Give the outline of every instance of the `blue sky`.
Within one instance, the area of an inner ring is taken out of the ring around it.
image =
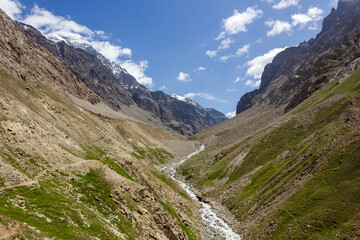
[[[321,29],[322,20],[337,4],[337,0],[319,0],[315,2],[308,0],[160,0],[110,0],[104,1],[94,0],[78,1],[60,0],[0,0],[0,7],[14,19],[25,22],[38,28],[48,36],[65,36],[91,43],[95,48],[108,58],[121,64],[141,82],[155,90],[162,90],[166,93],[189,97],[206,107],[212,107],[230,116],[235,111],[236,103],[243,94],[258,87],[260,78],[264,65],[272,60],[277,53],[287,46],[294,46],[315,36]]]

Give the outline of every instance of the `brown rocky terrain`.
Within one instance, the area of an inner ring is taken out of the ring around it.
[[[157,170],[157,165],[171,161],[174,156],[171,152],[174,146],[186,140],[182,137],[171,133],[163,129],[151,126],[108,108],[100,97],[88,88],[59,60],[25,34],[23,30],[0,10],[0,147],[0,238],[19,239],[197,239],[202,236],[202,226],[197,213],[197,203],[189,198],[177,184]],[[87,109],[101,107],[106,114],[98,114]],[[197,142],[189,143],[194,147],[187,147],[188,151],[196,147]]]

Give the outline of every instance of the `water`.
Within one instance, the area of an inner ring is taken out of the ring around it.
[[[207,240],[221,240],[219,239],[228,240],[241,240],[240,235],[235,232],[222,218],[218,216],[210,204],[204,202],[199,200],[197,196],[191,189],[189,185],[182,181],[176,178],[176,167],[177,167],[195,155],[205,150],[205,146],[203,144],[198,150],[192,153],[183,159],[181,161],[170,166],[170,171],[169,176],[174,180],[179,183],[179,184],[188,194],[192,198],[198,201],[201,205],[200,214],[202,219],[204,223]],[[164,170],[167,168],[165,167],[160,170]]]

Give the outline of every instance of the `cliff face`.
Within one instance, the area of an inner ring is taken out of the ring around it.
[[[1,69],[18,78],[22,79],[28,84],[34,87],[40,88],[41,83],[45,83],[49,86],[56,90],[70,93],[78,97],[89,101],[93,103],[97,103],[100,101],[100,97],[90,90],[64,66],[62,62],[53,57],[53,55],[45,49],[38,46],[33,39],[24,34],[20,26],[7,17],[5,13],[0,8],[0,36],[0,63]]]
[[[262,75],[260,87],[257,92],[249,95],[239,101],[237,109],[237,115],[252,106],[261,104],[265,102],[276,107],[285,106],[285,112],[289,111],[306,99],[313,93],[339,76],[345,76],[357,67],[359,63],[353,63],[353,60],[359,57],[360,51],[358,47],[360,30],[357,26],[360,26],[360,18],[359,1],[340,1],[338,10],[333,9],[331,13],[324,19],[322,30],[315,38],[303,43],[296,47],[289,48],[278,54],[274,59],[272,63],[266,66]],[[356,64],[350,67],[349,64]]]
[[[37,30],[31,26],[19,23],[27,34],[33,38],[37,43],[45,48],[65,64],[65,66],[89,88],[102,98],[109,106],[116,110],[121,110],[121,103],[128,106],[134,104],[129,93],[124,88],[122,84],[116,79],[111,70],[104,66],[101,62],[95,55],[91,54],[86,51],[79,48],[74,48],[68,45],[64,42],[60,42],[56,43],[49,40],[45,37]]]

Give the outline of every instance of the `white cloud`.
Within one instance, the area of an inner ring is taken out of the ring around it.
[[[269,63],[271,63],[273,59],[277,54],[285,49],[286,48],[275,48],[265,54],[261,56],[259,56],[247,62],[247,66],[249,67],[246,73],[246,75],[253,77],[255,79],[260,79],[265,66]],[[248,80],[245,84],[245,85],[249,86],[253,86],[256,84],[254,83],[250,83],[251,80]]]
[[[220,46],[219,44],[218,50],[227,49],[230,47],[230,44],[234,43],[234,40],[230,38],[228,38],[223,40],[222,39]]]
[[[163,84],[159,89],[160,91],[161,89],[161,91],[166,89],[166,88]]]
[[[126,69],[131,75],[135,77],[138,82],[149,87],[153,87],[153,83],[152,78],[145,75],[145,72],[148,67],[148,61],[144,60],[139,62],[140,63],[136,63],[130,60],[125,61],[121,62],[120,61],[120,66]]]
[[[107,41],[92,41],[91,44],[94,48],[104,56],[110,60],[116,62],[119,57],[125,56],[130,57],[132,56],[132,52],[131,49],[127,48],[122,48],[119,46],[114,45]]]
[[[283,9],[287,8],[291,6],[298,6],[300,0],[281,0],[281,1],[273,6],[274,9]]]
[[[110,36],[109,36],[102,30],[95,30],[95,32],[100,38],[105,40],[110,38]]]
[[[224,38],[228,35],[232,35],[237,34],[240,32],[246,32],[247,30],[246,26],[250,24],[256,19],[262,17],[263,11],[259,9],[258,10],[256,5],[255,7],[249,7],[243,12],[239,13],[238,10],[234,10],[234,14],[230,17],[226,19],[223,19],[222,27],[224,31],[220,33],[216,40],[219,40]]]
[[[309,29],[312,30],[317,29],[317,22],[323,19],[323,16],[324,10],[321,9],[316,7],[312,7],[310,8],[309,8],[306,14],[293,14],[291,17],[293,21],[292,24],[295,26],[299,25],[301,29],[302,28],[304,27],[308,24],[310,24]]]
[[[183,97],[193,99],[196,97],[198,97],[203,98],[207,100],[219,102],[224,103],[226,103],[226,101],[220,98],[214,96],[208,93],[188,93],[183,96]]]
[[[255,87],[259,87],[261,83],[261,80],[247,80],[245,83],[246,86]]]
[[[217,55],[217,51],[213,50],[215,51],[207,50],[206,54],[211,58],[215,57]]]
[[[243,80],[243,78],[238,77],[232,82],[237,83]]]
[[[205,71],[207,69],[204,67],[199,67],[194,71]]]
[[[43,34],[48,35],[48,34],[57,35],[64,38],[70,37],[73,38],[75,37],[79,39],[73,39],[75,40],[90,40],[94,36],[94,32],[85,26],[79,24],[73,21],[60,16],[56,16],[50,12],[46,10],[35,5],[30,14],[22,21],[25,23],[31,25],[36,28],[40,30]]]
[[[292,26],[290,23],[283,21],[278,20],[274,21],[275,20],[265,21],[265,25],[272,28],[271,30],[267,32],[267,36],[269,37],[281,34],[281,33],[286,32],[291,33],[292,31]]]
[[[113,44],[109,41],[103,41],[109,37],[104,31],[99,30],[94,31],[83,25],[77,23],[69,18],[71,17],[66,18],[54,15],[53,13],[43,8],[41,8],[35,5],[29,14],[21,21],[27,24],[31,25],[39,30],[48,38],[55,41],[59,41],[63,40],[67,42],[85,43],[90,45],[99,52],[111,61],[118,63],[137,79],[138,82],[149,87],[153,86],[152,78],[145,75],[145,72],[148,67],[148,63],[145,59],[137,63],[131,60],[124,60],[120,58],[125,57],[131,58],[132,54],[131,49],[122,47],[118,45]]]
[[[236,56],[241,56],[241,55],[249,53],[250,45],[251,44],[246,44],[248,45],[245,45],[241,48],[238,49],[236,53]]]
[[[177,80],[184,82],[191,82],[192,80],[189,74],[182,72],[180,72],[177,78]]]
[[[234,111],[235,112],[230,112],[226,114],[226,117],[231,118],[235,117],[236,116],[236,112]]]
[[[247,44],[247,45],[242,46],[244,47],[238,48],[238,49],[235,54],[231,54],[226,56],[222,56],[220,59],[220,61],[226,62],[229,59],[235,57],[239,57],[245,54],[249,53],[250,45],[251,44]]]
[[[235,92],[238,90],[234,88],[230,88],[226,90],[227,93],[234,92]]]
[[[18,20],[19,17],[22,12],[23,7],[24,8],[18,0],[0,0],[0,7],[8,16],[14,20]]]

